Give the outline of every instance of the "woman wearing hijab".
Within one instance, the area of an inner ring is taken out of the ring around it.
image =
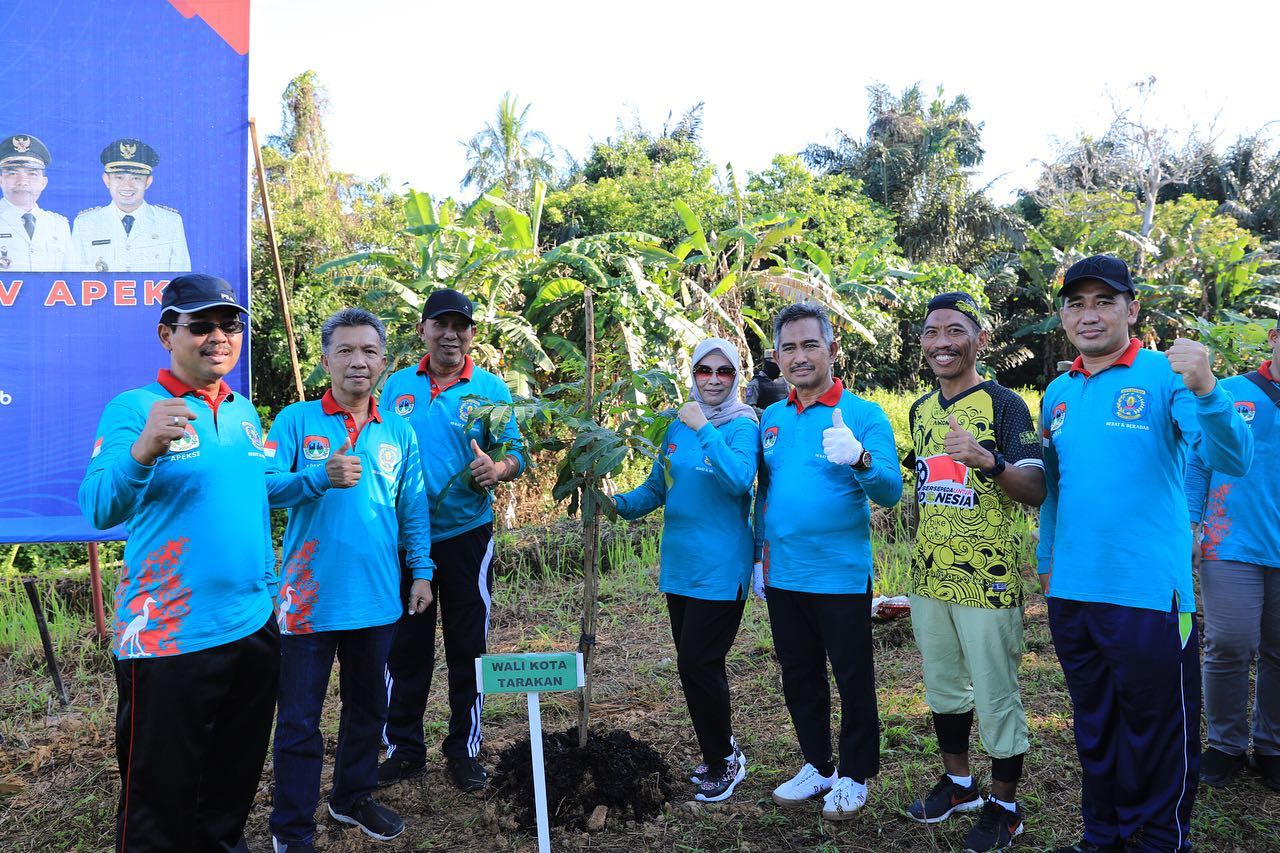
[[[727,799],[746,774],[746,760],[733,739],[725,658],[735,639],[751,582],[753,542],[749,519],[759,448],[759,426],[755,411],[738,398],[740,367],[738,350],[729,341],[711,337],[694,348],[691,396],[667,430],[662,451],[645,482],[632,491],[613,497],[616,510],[624,518],[635,519],[665,505],[659,589],[666,595],[680,678],[704,762],[691,774],[697,800],[712,802]]]

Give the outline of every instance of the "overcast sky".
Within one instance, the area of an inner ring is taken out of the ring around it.
[[[914,82],[971,98],[973,119],[982,122],[986,160],[976,183],[994,182],[994,195],[1002,201],[1034,178],[1036,160],[1051,156],[1054,139],[1104,130],[1111,114],[1108,91],[1129,98],[1133,82],[1157,77],[1152,111],[1160,122],[1176,128],[1211,125],[1226,142],[1280,118],[1275,58],[1259,41],[1280,31],[1280,3],[1229,0],[1207,3],[1076,0],[1072,3],[814,2],[803,0],[770,3],[649,0],[637,3],[562,1],[541,3],[380,0],[253,0],[250,107],[262,138],[280,128],[280,95],[293,75],[315,69],[331,100],[326,123],[335,167],[367,178],[386,173],[397,190],[406,184],[439,196],[456,192],[467,163],[461,143],[491,120],[503,91],[512,90],[530,109],[530,125],[581,160],[592,141],[615,135],[619,118],[659,129],[668,115],[705,100],[703,142],[715,164],[732,163],[739,174],[764,169],[776,153],[796,153],[811,141],[830,142],[833,127],[862,137],[866,124],[866,85],[881,81],[897,92]]]

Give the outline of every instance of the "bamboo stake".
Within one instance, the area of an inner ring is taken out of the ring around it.
[[[282,266],[275,236],[268,191],[262,159],[254,120],[250,119],[249,123],[268,244],[273,262],[274,270],[286,333],[290,358],[298,401],[304,401],[304,389],[289,303],[284,281]]]
[[[598,603],[598,542],[599,512],[589,474],[582,493],[584,573],[584,598],[579,649],[583,656],[585,678],[584,687],[579,690],[579,747],[585,747],[587,741],[593,680],[593,665]],[[584,410],[588,419],[592,418],[594,411],[595,370],[594,366],[595,342],[593,296],[590,289],[584,289],[586,340],[586,361]]]
[[[99,643],[105,643],[107,638],[105,623],[105,616],[101,576],[98,543],[90,542],[88,546],[92,602],[96,633]]]

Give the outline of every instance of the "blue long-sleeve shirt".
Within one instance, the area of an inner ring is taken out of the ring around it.
[[[394,623],[401,613],[399,546],[403,546],[414,579],[432,579],[434,566],[430,557],[430,522],[417,440],[411,428],[401,418],[382,418],[371,400],[370,418],[357,428],[354,418],[338,404],[329,391],[321,401],[293,403],[278,414],[264,447],[269,458],[267,482],[272,507],[290,506],[285,536],[278,609],[281,631],[288,634],[357,629]],[[349,440],[349,454],[361,460],[361,476],[355,487],[331,489],[324,465]]]
[[[108,403],[100,419],[92,457],[79,490],[79,504],[87,519],[100,530],[124,523],[129,535],[115,595],[114,653],[121,659],[178,655],[234,642],[260,629],[271,614],[276,583],[275,554],[271,542],[261,424],[251,401],[222,384],[219,394],[210,399],[162,369],[155,383],[122,393]],[[180,396],[197,418],[187,424],[186,436],[171,443],[168,451],[148,467],[135,461],[129,451],[143,430],[153,403]]]
[[[1090,375],[1080,359],[1045,390],[1041,416],[1045,455],[1047,497],[1040,511],[1040,541],[1037,552],[1040,574],[1052,572],[1049,596],[1077,601],[1099,602],[1166,611],[1176,602],[1180,612],[1195,612],[1190,556],[1190,524],[1183,484],[1187,449],[1195,450],[1214,467],[1238,475],[1248,471],[1253,452],[1252,436],[1220,383],[1203,398],[1192,394],[1161,353],[1145,350],[1135,338],[1122,356],[1106,370]]]
[[[764,411],[761,427],[763,458],[759,491],[763,502],[757,514],[761,527],[755,535],[762,543],[766,585],[794,591],[821,593],[866,593],[873,571],[870,535],[870,500],[887,508],[899,502],[903,485],[892,428],[881,407],[845,390],[838,379],[831,389],[807,408],[801,406],[793,389],[787,400],[777,402]],[[823,449],[823,431],[832,426],[832,411],[839,406],[845,424],[872,455],[872,464],[865,471],[828,462]]]
[[[749,515],[758,459],[759,427],[751,418],[739,417],[717,428],[708,422],[696,432],[678,420],[668,427],[661,451],[670,468],[665,467],[661,458],[654,461],[649,477],[634,490],[615,496],[616,509],[623,518],[636,519],[665,504],[659,588],[662,592],[709,600],[733,600],[745,598],[750,582],[753,543]]]
[[[495,437],[479,422],[465,429],[468,419],[476,406],[488,403],[511,403],[510,392],[501,378],[476,366],[468,356],[458,381],[443,388],[438,387],[427,371],[428,355],[419,364],[398,370],[389,377],[380,398],[381,412],[405,418],[416,434],[420,449],[428,501],[433,510],[431,520],[433,542],[457,536],[492,520],[492,498],[487,492],[479,493],[468,488],[459,480],[452,485],[437,509],[437,501],[450,480],[475,459],[470,443],[474,438],[483,450],[489,451],[503,443],[508,445],[507,453],[515,457],[522,473],[525,466],[522,441],[514,417],[508,420],[501,434]]]
[[[1233,399],[1235,409],[1251,429],[1254,441],[1254,459],[1249,471],[1244,476],[1232,476],[1213,471],[1197,453],[1189,454],[1186,479],[1187,503],[1191,521],[1203,524],[1203,555],[1205,559],[1234,561],[1280,568],[1280,410],[1258,386],[1242,375],[1224,379],[1220,384]],[[1265,361],[1260,370],[1265,378],[1276,376],[1276,365]],[[1280,384],[1272,380],[1272,384],[1280,390]]]

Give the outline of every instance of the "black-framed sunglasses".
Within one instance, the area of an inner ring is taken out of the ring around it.
[[[703,378],[707,378],[713,375],[713,374],[722,379],[731,379],[736,375],[737,371],[733,368],[729,366],[723,366],[716,368],[704,365],[699,365],[694,368],[694,375]]]
[[[199,337],[211,334],[216,326],[228,335],[244,332],[245,324],[242,319],[237,318],[220,322],[208,321],[196,321],[185,323],[173,323],[169,325],[187,327],[190,334]]]

